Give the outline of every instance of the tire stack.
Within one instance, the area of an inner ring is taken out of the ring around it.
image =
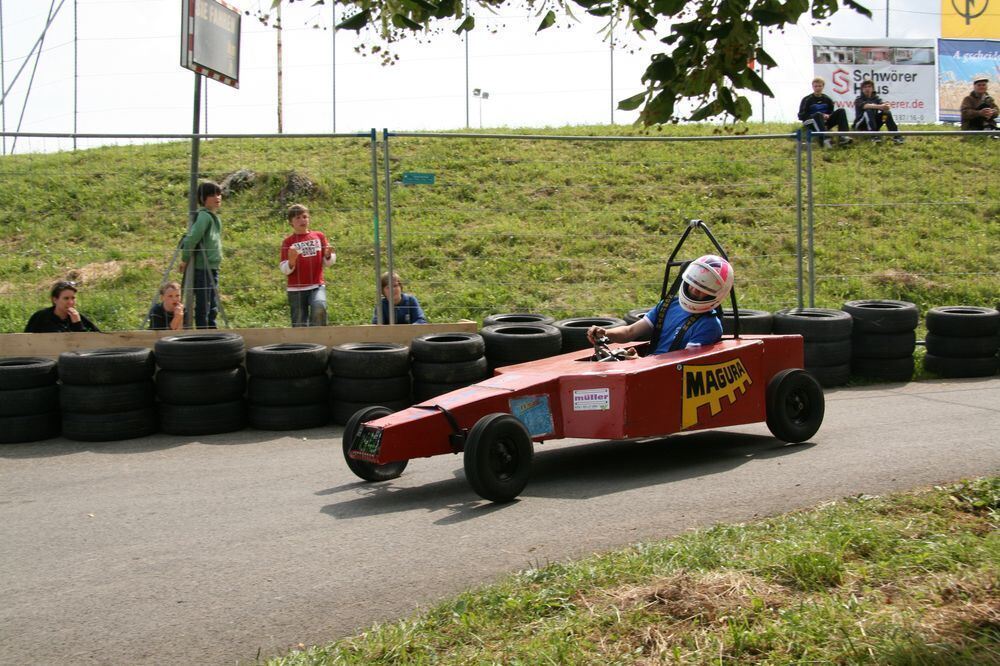
[[[415,402],[422,402],[434,397],[475,383],[489,376],[488,363],[485,356],[485,342],[480,334],[455,332],[423,335],[412,339],[410,349],[412,359],[413,397]]]
[[[998,343],[1000,332],[1000,311],[991,308],[970,306],[943,306],[930,309],[926,314],[925,321],[928,333],[925,342],[927,352],[924,358],[925,368],[930,372],[949,378],[993,376],[998,370]]]
[[[904,382],[912,379],[914,368],[915,330],[919,320],[919,313],[916,305],[906,301],[870,299],[845,302],[841,309],[851,315],[853,321],[851,366],[852,374],[864,378],[888,381]]]
[[[772,330],[773,334],[800,334],[804,340],[804,367],[824,387],[831,387],[846,384],[850,377],[851,367],[851,341],[852,319],[849,314],[841,310],[821,308],[795,308],[780,310],[774,313]]]
[[[484,341],[487,363],[490,371],[496,368],[558,355],[561,351],[562,340],[560,330],[549,324],[511,323],[488,325],[479,331]]]
[[[773,327],[773,316],[770,312],[752,309],[745,309],[739,308],[739,313],[740,335],[749,334],[753,335],[768,334],[772,333]],[[723,310],[723,335],[732,335],[734,331],[734,317],[732,311]]]
[[[158,339],[155,344],[156,359],[160,369],[156,377],[156,387],[162,431],[171,435],[198,436],[238,431],[246,426],[246,408],[243,396],[246,388],[246,373],[242,366],[245,355],[245,346],[242,337],[233,333],[200,333],[194,334],[169,336]]]
[[[339,425],[345,425],[352,415],[361,409],[373,406],[382,406],[394,411],[406,408],[411,404],[410,364],[408,347],[392,343],[347,343],[331,347],[329,357],[329,367],[331,375],[330,406],[332,420]]]
[[[245,356],[248,375],[248,416],[251,427],[262,430],[291,430],[321,427],[329,422],[329,380],[327,375],[328,349],[324,345],[308,343],[279,343],[250,348]]]
[[[501,313],[490,315],[484,318],[482,326],[484,327],[500,324],[544,324],[551,325],[555,321],[553,317],[536,313]]]
[[[592,326],[598,326],[608,329],[626,325],[625,319],[609,317],[577,317],[557,321],[553,324],[561,333],[561,354],[591,348],[592,346],[587,337],[587,330]]]
[[[66,438],[81,441],[113,441],[147,436],[157,431],[154,384],[152,379],[155,368],[152,351],[144,347],[121,347],[64,352],[59,356],[58,371],[60,380],[59,401],[62,413],[62,433]]]
[[[54,360],[37,357],[9,357],[0,359],[0,444],[22,443],[38,441],[58,436],[60,429],[58,376]]]

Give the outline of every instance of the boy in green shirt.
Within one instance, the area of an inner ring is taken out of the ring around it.
[[[194,277],[195,323],[196,328],[217,328],[216,321],[218,310],[218,273],[222,258],[222,245],[221,241],[222,225],[217,213],[221,205],[222,193],[220,186],[213,181],[204,181],[198,185],[197,196],[200,206],[195,221],[183,240],[180,270],[183,275],[192,254],[194,252]]]

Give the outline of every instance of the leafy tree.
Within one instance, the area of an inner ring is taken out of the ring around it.
[[[573,5],[594,16],[605,17],[619,25],[624,24],[643,38],[655,38],[664,44],[664,52],[655,54],[641,79],[645,90],[619,102],[619,110],[633,110],[641,107],[640,120],[647,125],[677,120],[675,106],[682,97],[697,100],[697,106],[687,120],[697,121],[721,115],[745,121],[751,115],[751,104],[739,91],[746,90],[774,97],[772,91],[753,69],[753,60],[771,68],[777,65],[761,44],[759,28],[781,28],[796,23],[807,11],[815,22],[824,20],[839,10],[841,4],[869,17],[871,12],[855,0],[742,0],[522,0],[541,18],[538,32],[556,24],[558,13],[572,14]],[[355,10],[335,28],[358,31],[371,31],[378,40],[391,43],[413,34],[426,36],[440,33],[450,21],[456,34],[475,29],[475,17],[466,15],[462,0],[329,0]],[[497,9],[512,0],[470,0],[484,8]],[[388,50],[377,44],[370,49],[389,63],[395,58]],[[297,0],[273,0],[272,9],[284,2],[292,3]],[[328,0],[305,0],[319,6]],[[259,18],[267,23],[268,15],[259,14]]]

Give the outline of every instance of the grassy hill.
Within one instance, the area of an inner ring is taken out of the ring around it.
[[[682,126],[648,130],[626,127],[586,127],[517,131],[516,135],[578,135],[572,140],[449,138],[439,136],[391,137],[393,264],[434,322],[519,310],[543,312],[558,317],[621,313],[656,302],[665,260],[689,217],[707,220],[734,260],[741,306],[772,310],[796,305],[797,186],[795,142],[786,139],[720,133],[713,126]],[[816,305],[834,307],[851,298],[903,298],[924,308],[946,304],[992,304],[1000,293],[1000,186],[992,144],[951,135],[910,137],[904,146],[864,143],[813,154]],[[138,328],[186,225],[189,141],[0,157],[0,332],[20,331],[31,312],[46,305],[52,281],[67,277],[81,281],[80,308],[107,330]],[[293,201],[311,206],[314,228],[326,232],[336,247],[339,262],[327,272],[332,324],[367,323],[375,297],[372,161],[368,138],[281,139],[219,139],[201,143],[200,177],[218,180],[243,168],[256,174],[251,185],[224,198],[222,212],[225,248],[221,290],[231,326],[286,326],[288,319],[283,277],[277,269],[279,244],[289,230],[282,211]],[[383,147],[377,147],[382,269],[387,261]],[[402,185],[406,171],[434,172],[435,185]],[[684,247],[688,259],[712,248],[700,238]],[[788,124],[748,127],[757,134],[788,133]],[[284,190],[304,177],[310,184],[290,193]],[[592,140],[599,135],[621,137],[619,141]]]

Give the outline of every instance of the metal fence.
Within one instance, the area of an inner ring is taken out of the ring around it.
[[[978,304],[997,297],[1000,243],[1000,188],[995,177],[980,176],[997,153],[990,142],[954,132],[906,133],[906,144],[871,143],[860,133],[850,148],[823,149],[797,135],[581,136],[372,132],[336,135],[210,135],[201,137],[198,177],[219,180],[242,170],[254,176],[224,199],[222,215],[228,244],[220,286],[230,326],[288,325],[288,308],[278,258],[281,240],[290,232],[283,210],[294,201],[311,207],[315,226],[335,244],[338,264],[327,271],[331,324],[367,323],[376,302],[378,273],[393,268],[421,300],[432,321],[477,320],[494,312],[534,310],[560,317],[606,315],[652,305],[658,295],[664,261],[688,218],[703,218],[725,245],[737,269],[741,306],[769,310],[800,305],[838,306],[848,297],[908,298],[926,306],[937,305],[936,292],[957,293]],[[71,152],[72,135],[21,134],[18,145],[32,152],[0,158],[0,241],[9,251],[0,260],[0,328],[17,332],[32,310],[47,304],[47,289],[56,278],[79,276],[87,285],[85,310],[99,321],[125,322],[113,328],[138,328],[186,227],[192,135],[76,135],[78,149],[93,143],[116,143]],[[99,225],[103,247],[88,240]],[[919,221],[901,231],[899,220]],[[708,245],[685,250],[710,252]]]

